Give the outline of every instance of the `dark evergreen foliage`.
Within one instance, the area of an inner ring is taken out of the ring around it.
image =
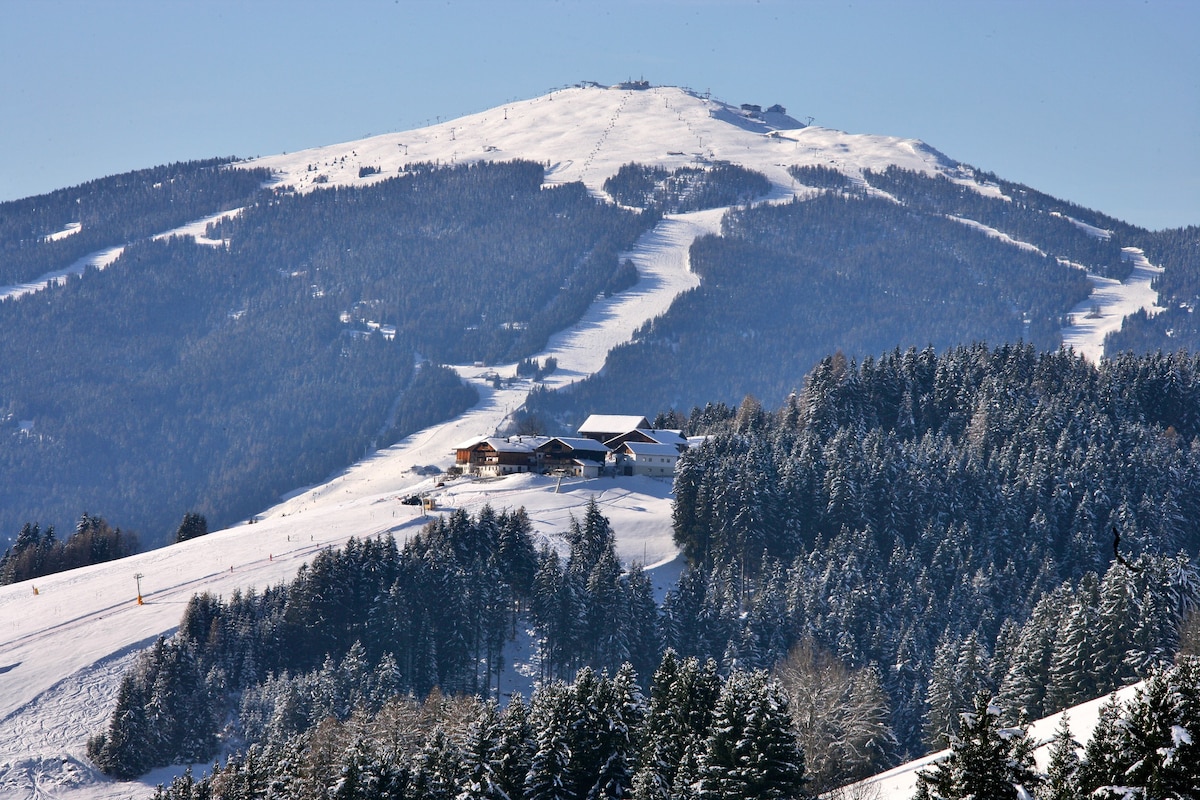
[[[975,695],[971,711],[963,713],[959,732],[951,741],[948,756],[926,771],[917,774],[925,796],[939,800],[977,800],[984,797],[993,800],[1014,800],[1031,796],[1041,781],[1035,769],[1033,753],[1037,743],[1031,739],[1024,728],[1003,728],[1000,720],[1001,712],[986,692]]]
[[[338,798],[349,800],[615,800],[630,797],[632,783],[646,784],[651,774],[668,785],[670,798],[692,797],[700,786],[700,770],[727,790],[722,796],[769,800],[804,797],[803,757],[790,733],[785,702],[763,673],[735,673],[723,681],[712,666],[701,668],[693,661],[677,662],[671,654],[656,673],[651,694],[672,700],[649,710],[628,664],[611,676],[582,668],[570,683],[553,679],[537,688],[528,706],[518,697],[501,710],[496,702],[463,697],[448,699],[435,691],[422,702],[398,695],[378,707],[361,709],[343,718],[328,717],[281,740],[252,745],[213,768],[213,773],[196,781],[189,771],[158,791],[155,800],[238,800],[261,797]],[[736,762],[725,776],[718,766],[731,757]],[[679,761],[661,761],[678,752]],[[652,765],[646,755],[660,753]]]
[[[1108,335],[1105,341],[1106,352],[1130,351],[1149,354],[1161,349],[1186,349],[1193,352],[1200,351],[1200,326],[1193,311],[1200,306],[1200,226],[1190,226],[1185,228],[1171,229],[1144,234],[1136,242],[1152,265],[1163,267],[1163,272],[1154,279],[1152,286],[1159,292],[1158,304],[1165,309],[1151,316],[1143,309],[1126,318],[1120,330]]]
[[[622,166],[616,174],[606,179],[603,188],[621,205],[653,209],[662,213],[680,213],[747,203],[767,193],[770,189],[770,181],[762,174],[729,162],[718,162],[708,167],[682,167],[670,172],[662,168],[631,163]]]
[[[57,540],[53,526],[43,532],[37,523],[25,523],[14,542],[0,558],[0,585],[18,582],[75,568],[122,558],[138,551],[138,538],[135,534],[110,527],[105,519],[84,513],[77,523],[74,533],[64,542]]]
[[[577,424],[587,413],[617,413],[612,397],[631,407],[686,408],[709,402],[737,403],[748,394],[777,406],[828,353],[839,351],[856,358],[908,346],[943,348],[979,341],[1029,342],[1043,349],[1056,349],[1067,312],[1089,294],[1089,284],[1083,271],[1061,264],[1052,257],[1016,248],[982,232],[940,215],[874,197],[827,193],[813,200],[738,210],[726,216],[721,237],[701,237],[691,247],[691,265],[701,279],[700,286],[679,296],[667,313],[639,329],[632,342],[612,350],[602,373],[572,386],[569,391],[534,393],[528,405],[532,413]]]
[[[821,165],[813,165],[811,166],[793,166],[788,169],[789,174],[797,181],[805,185],[818,188],[844,191],[861,190],[866,187],[861,183],[857,183],[843,172],[834,168]]]
[[[1084,759],[1078,770],[1078,796],[1110,798],[1130,796],[1132,791],[1145,798],[1174,798],[1193,797],[1200,786],[1200,676],[1200,660],[1190,657],[1181,660],[1179,664],[1156,671],[1124,707],[1109,703],[1084,752]]]
[[[1096,367],[1067,352],[1039,354],[1030,346],[976,347],[898,352],[860,364],[831,356],[810,375],[803,391],[772,413],[753,400],[695,410],[687,427],[709,438],[682,458],[675,486],[677,539],[691,563],[657,614],[639,569],[622,572],[613,553],[613,531],[594,501],[564,534],[570,552],[535,551],[522,514],[457,513],[436,520],[401,551],[388,542],[350,543],[344,552],[323,554],[292,585],[224,602],[197,597],[180,627],[180,642],[196,642],[196,676],[240,699],[237,726],[247,740],[279,754],[294,740],[332,765],[349,752],[357,734],[329,750],[317,746],[330,731],[356,729],[355,715],[385,715],[399,692],[492,692],[503,644],[521,608],[538,636],[544,692],[530,708],[528,745],[515,748],[504,790],[567,798],[622,797],[652,800],[736,791],[788,794],[789,740],[745,754],[742,739],[714,737],[714,730],[737,730],[750,695],[768,699],[749,715],[764,720],[783,706],[742,670],[770,667],[798,641],[810,642],[848,671],[875,677],[877,690],[889,714],[868,758],[873,764],[919,751],[943,734],[953,741],[1016,741],[988,711],[956,724],[976,689],[1000,699],[1017,718],[1046,713],[1141,676],[1162,674],[1179,646],[1179,628],[1200,600],[1200,578],[1189,554],[1200,548],[1200,444],[1197,366],[1190,356],[1119,357]],[[404,782],[419,796],[442,796],[464,781],[484,795],[498,786],[499,767],[484,767],[498,732],[454,736],[447,727],[439,739],[430,728],[412,754],[370,774]],[[1170,690],[1173,723],[1150,707],[1141,739],[1096,745],[1106,754],[1142,746],[1182,752],[1191,733],[1187,690]],[[643,708],[621,662],[648,654],[669,645]],[[112,728],[93,750],[120,769],[146,760],[111,743],[125,734]],[[745,690],[714,724],[720,671]],[[123,712],[133,726],[158,711],[145,699]],[[1080,765],[1078,781],[1094,780],[1104,755]],[[645,722],[603,725],[621,707]],[[738,777],[725,764],[731,758],[762,771]],[[130,685],[130,697],[151,697],[154,680]],[[1118,525],[1124,562],[1114,561],[1111,528]],[[557,681],[580,668],[572,688]],[[639,739],[638,724],[656,739]]]
[[[1035,245],[1047,254],[1087,267],[1091,271],[1120,280],[1128,276],[1131,266],[1122,253],[1122,245],[1140,231],[1114,219],[1040,193],[1027,187],[977,173],[972,175],[975,186],[940,175],[934,177],[893,166],[882,172],[867,172],[865,177],[869,185],[896,197],[909,207],[929,213],[954,217],[984,225],[1019,241]],[[996,194],[981,192],[979,186],[994,188]]]
[[[195,512],[187,512],[176,531],[175,542],[182,542],[208,534],[207,520],[203,515]]]
[[[207,216],[252,202],[272,176],[266,169],[229,168],[231,157],[178,163],[108,177],[43,195],[0,203],[0,286],[27,282],[70,265],[87,255],[109,247],[121,246]],[[72,223],[80,224],[78,232],[51,241],[46,237],[65,230]]]
[[[937,355],[931,350],[896,353],[858,365],[841,358],[826,359],[810,376],[804,391],[766,418],[740,411],[707,429],[709,440],[682,456],[676,475],[676,539],[693,565],[666,599],[663,610],[666,644],[684,652],[732,664],[771,665],[807,634],[852,668],[879,664],[901,752],[918,752],[948,731],[974,689],[1003,693],[1007,704],[1035,716],[1110,690],[1169,660],[1176,650],[1178,624],[1199,599],[1196,565],[1184,555],[1200,549],[1199,509],[1192,506],[1200,470],[1197,447],[1195,362],[1188,356],[1119,357],[1096,367],[1069,353],[1037,354],[1032,347],[972,347]],[[1112,525],[1122,529],[1122,545],[1135,569],[1112,563]]]

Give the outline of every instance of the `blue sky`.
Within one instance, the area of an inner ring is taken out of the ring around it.
[[[120,171],[212,155],[264,155],[409,128],[532,96],[585,79],[609,83],[632,77],[700,89],[734,103],[784,104],[793,116],[845,131],[918,137],[954,158],[1150,229],[1200,223],[1200,3],[1194,0],[956,1],[648,0],[571,1],[347,0],[340,2],[241,2],[174,0],[0,1],[0,200],[28,196]]]

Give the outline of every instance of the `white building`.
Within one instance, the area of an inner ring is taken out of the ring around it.
[[[617,473],[627,475],[644,475],[652,477],[673,477],[680,454],[678,447],[670,444],[650,443],[635,441],[626,441],[616,448],[615,453]]]

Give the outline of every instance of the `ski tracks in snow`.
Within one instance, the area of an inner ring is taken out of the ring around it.
[[[1151,264],[1139,248],[1123,248],[1123,257],[1135,265],[1128,278],[1123,282],[1089,273],[1088,278],[1092,285],[1092,291],[1088,298],[1072,309],[1068,317],[1069,322],[1062,330],[1063,346],[1072,348],[1093,363],[1097,363],[1104,355],[1104,340],[1107,334],[1121,329],[1124,318],[1144,308],[1151,315],[1163,310],[1158,304],[1158,292],[1151,287],[1153,279],[1163,272],[1163,268]]]

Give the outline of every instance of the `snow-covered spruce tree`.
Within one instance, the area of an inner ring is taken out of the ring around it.
[[[1078,781],[1080,758],[1079,754],[1080,746],[1071,733],[1068,716],[1064,713],[1056,729],[1051,744],[1045,779],[1038,788],[1036,794],[1037,800],[1077,800],[1080,796]]]
[[[116,706],[112,715],[107,733],[98,734],[90,739],[87,746],[88,756],[104,773],[122,780],[128,780],[138,776],[150,768],[154,754],[148,752],[150,735],[145,708],[145,691],[141,678],[134,672],[126,672],[119,688]]]
[[[1098,720],[1084,749],[1083,759],[1077,773],[1077,781],[1081,797],[1090,797],[1099,787],[1122,784],[1121,775],[1123,769],[1120,764],[1123,757],[1120,749],[1119,726],[1121,722],[1121,706],[1115,695],[1111,695],[1100,708]]]
[[[471,722],[463,738],[462,753],[464,776],[456,800],[514,800],[506,790],[503,772],[503,758],[501,751],[505,744],[505,732],[500,709],[496,701],[490,700],[483,704],[476,719]]]
[[[617,669],[629,656],[626,624],[628,616],[627,598],[622,585],[620,561],[616,558],[614,549],[610,546],[602,551],[586,579],[584,601],[584,633],[583,638],[585,663],[589,663],[597,669]]]
[[[928,770],[917,774],[922,788],[932,800],[1024,800],[1031,797],[1040,780],[1034,765],[1033,752],[1035,745],[1024,728],[1003,728],[1000,721],[1001,711],[986,692],[979,692],[975,697],[972,711],[963,713],[958,735],[952,738],[948,756]]]
[[[1138,790],[1143,798],[1178,798],[1195,797],[1200,791],[1200,700],[1200,658],[1186,657],[1177,666],[1155,671],[1122,712],[1120,723],[1101,733],[1111,738],[1111,752],[1106,752],[1107,774],[1094,773],[1089,776],[1094,783],[1099,778],[1106,782],[1082,787],[1099,796],[1120,796],[1129,788]]]
[[[1057,633],[1061,630],[1063,618],[1070,600],[1070,589],[1064,586],[1042,597],[1035,605],[1031,616],[1024,626],[1012,657],[1012,663],[999,689],[1000,699],[1004,706],[1021,710],[1031,718],[1040,718],[1043,713]]]
[[[956,733],[960,723],[960,713],[971,705],[973,696],[981,691],[989,691],[989,657],[977,634],[973,631],[960,641],[944,638],[937,648],[927,696],[926,738],[929,745],[936,748],[941,747]]]
[[[721,683],[714,661],[710,660],[702,666],[695,657],[680,659],[673,650],[666,650],[652,681],[649,701],[642,730],[639,766],[634,781],[634,797],[638,800],[666,800],[679,797],[683,788],[691,786],[698,778],[696,766],[710,728],[713,709],[720,694]]]
[[[583,681],[585,690],[590,689],[592,697],[587,699],[577,691],[577,701],[583,713],[574,730],[580,744],[575,751],[570,772],[579,797],[589,800],[623,800],[631,795],[636,754],[636,738],[644,716],[644,704],[631,667],[626,663],[611,680],[604,674],[595,682]]]
[[[500,737],[492,768],[493,776],[497,789],[511,800],[523,800],[525,796],[525,781],[529,772],[534,750],[534,735],[529,718],[529,709],[520,696],[515,696],[500,714]]]
[[[627,595],[628,613],[626,638],[629,651],[629,660],[638,675],[651,675],[658,664],[662,648],[662,642],[659,630],[659,614],[650,579],[640,564],[633,563],[625,576],[624,587]]]
[[[1100,625],[1099,610],[1099,579],[1095,572],[1087,572],[1080,580],[1069,607],[1063,613],[1061,626],[1054,640],[1044,703],[1047,710],[1066,708],[1097,696],[1095,677],[1097,673],[1095,638]]]
[[[804,755],[796,740],[786,698],[778,686],[763,671],[747,672],[734,671],[725,682],[713,713],[712,727],[700,765],[699,800],[784,800],[806,797]]]
[[[416,769],[413,782],[412,800],[454,800],[458,795],[465,778],[465,770],[461,751],[447,733],[443,727],[439,725],[425,744],[416,759]]]
[[[566,775],[572,756],[570,744],[571,725],[577,717],[573,694],[569,687],[561,681],[556,681],[538,688],[531,699],[530,722],[535,738],[535,746],[525,784],[526,800],[580,800],[571,793],[566,783]]]

